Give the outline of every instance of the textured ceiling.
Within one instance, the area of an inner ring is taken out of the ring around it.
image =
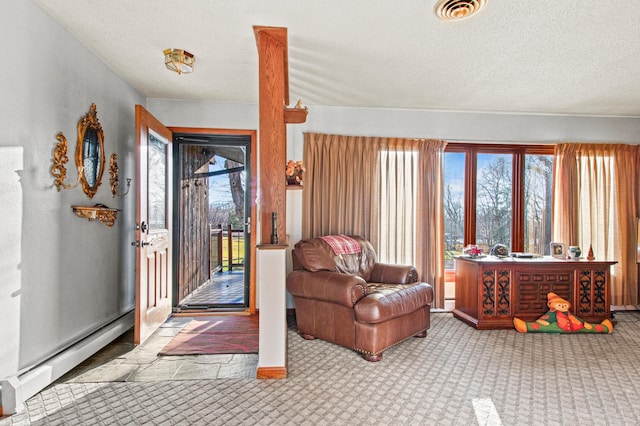
[[[640,116],[640,26],[635,12],[637,0],[536,0],[532,1],[490,0],[477,16],[457,22],[441,22],[432,13],[436,0],[306,0],[185,0],[34,0],[146,97],[257,103],[257,50],[253,30],[254,25],[288,27],[290,98],[293,104],[300,97],[306,105],[481,111]],[[180,76],[164,68],[162,51],[169,47],[186,49],[196,56],[195,73]]]

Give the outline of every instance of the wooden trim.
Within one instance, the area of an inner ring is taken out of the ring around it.
[[[464,245],[475,244],[476,236],[476,208],[477,176],[477,159],[475,153],[467,151],[465,157],[465,182],[464,186],[465,190],[464,200],[465,198],[464,217]]]
[[[174,317],[187,317],[210,316],[250,316],[253,314],[247,309],[242,310],[232,311],[222,311],[218,310],[214,311],[208,311],[196,310],[192,311],[186,310],[181,310],[181,312],[175,312],[171,315]]]
[[[257,234],[257,208],[255,201],[257,197],[258,147],[257,131],[248,129],[231,129],[209,128],[173,127],[168,128],[174,133],[198,134],[217,135],[245,135],[250,137],[251,153],[250,199],[251,203],[251,209],[250,216],[251,220],[250,231],[250,262],[251,266],[250,271],[250,282],[249,311],[252,315],[256,313],[256,299],[257,295],[256,274],[256,256]]]
[[[285,379],[287,376],[287,372],[286,367],[258,367],[256,373],[256,379]]]
[[[524,164],[526,155],[553,155],[555,151],[555,144],[542,145],[538,144],[493,144],[448,142],[445,152],[465,153],[464,206],[465,211],[464,224],[464,245],[475,244],[476,240],[476,210],[477,178],[477,154],[512,154],[512,193],[516,196],[512,197],[512,236],[511,251],[524,251],[524,178],[525,168]],[[515,188],[522,188],[518,191],[514,191]]]
[[[444,275],[445,282],[455,282],[455,278],[456,272],[455,274],[455,269],[446,269]]]
[[[520,151],[513,153],[512,162],[512,211],[511,234],[511,245],[510,250],[516,252],[520,252],[524,251],[524,231],[525,223],[524,219],[525,199],[524,187],[525,179],[525,154]],[[516,188],[521,188],[517,191],[513,190]]]
[[[505,153],[520,150],[525,153],[542,155],[554,153],[556,144],[524,144],[508,143],[500,144],[490,143],[456,142],[447,142],[445,152],[465,152],[472,151],[486,153]]]
[[[251,136],[253,139],[257,137],[257,131],[248,129],[235,129],[213,128],[202,128],[180,127],[167,127],[174,133],[200,134],[209,135],[244,135]]]
[[[256,314],[257,284],[256,272],[257,268],[256,248],[257,244],[257,203],[256,203],[258,187],[258,144],[257,131],[252,131],[251,136],[251,167],[252,173],[250,178],[251,198],[251,207],[250,242],[251,246],[250,255],[250,302],[249,309],[251,314]]]
[[[258,247],[257,248],[261,250],[279,250],[277,249],[283,250],[288,248],[288,244],[260,244],[256,246]]]

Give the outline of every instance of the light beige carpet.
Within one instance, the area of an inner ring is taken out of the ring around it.
[[[617,313],[618,323],[612,335],[520,334],[510,330],[477,331],[445,313],[433,313],[431,329],[426,339],[411,339],[385,352],[382,362],[368,363],[352,351],[319,340],[305,341],[291,328],[288,335],[288,378],[282,380],[231,379],[132,383],[60,384],[49,388],[28,401],[26,412],[0,421],[0,425],[52,424],[157,425],[283,425],[393,425],[400,424],[425,425],[640,425],[640,315],[633,313]]]

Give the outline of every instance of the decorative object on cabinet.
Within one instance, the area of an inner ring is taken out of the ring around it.
[[[77,187],[80,183],[80,171],[78,171],[78,177],[76,183],[72,185],[66,184],[64,182],[67,173],[65,165],[68,161],[67,150],[67,140],[63,133],[59,132],[57,136],[58,142],[55,147],[52,161],[51,172],[54,178],[54,184],[59,192],[62,189],[69,189]]]
[[[595,258],[593,250],[592,245],[590,245],[589,250],[587,255],[587,259],[588,261],[592,261],[596,259]]]
[[[117,218],[118,209],[110,208],[103,204],[96,204],[93,206],[71,206],[75,214],[79,217],[88,219],[90,221],[97,219],[104,224],[109,227],[113,227],[114,224]]]
[[[555,242],[551,242],[550,245],[550,253],[552,257],[560,259],[565,259],[565,247],[563,243]]]
[[[497,244],[492,247],[490,251],[490,255],[495,256],[500,258],[504,258],[509,256],[509,251],[505,244]]]
[[[127,186],[127,190],[123,193],[117,193],[120,185],[118,173],[117,156],[115,153],[112,153],[110,160],[110,166],[109,170],[110,176],[110,184],[112,195],[112,197],[119,196],[123,196],[127,195],[130,189],[131,178],[126,178]]]
[[[100,185],[105,166],[104,143],[104,139],[102,127],[97,117],[96,108],[95,103],[92,103],[89,111],[78,123],[78,141],[75,159],[78,170],[80,182],[85,193],[89,198],[93,198]]]
[[[581,258],[581,256],[582,252],[580,247],[578,246],[569,246],[568,252],[568,256],[570,259],[577,260]]]
[[[547,305],[549,310],[535,321],[524,321],[516,317],[513,318],[514,326],[518,332],[525,333],[612,333],[613,327],[611,320],[607,318],[597,324],[593,324],[583,320],[569,312],[572,303],[552,292],[547,293]]]
[[[288,160],[285,171],[287,185],[301,185],[303,178],[303,174],[306,170],[303,165],[302,161],[298,161]]]
[[[468,256],[473,258],[478,257],[482,255],[482,251],[478,246],[473,244],[470,244],[464,248],[463,251],[463,255]]]
[[[165,64],[166,68],[179,74],[185,73],[189,73],[193,72],[194,67],[195,59],[194,55],[185,50],[169,48],[163,51],[165,59]]]

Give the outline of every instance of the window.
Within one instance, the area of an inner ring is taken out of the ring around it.
[[[524,185],[524,232],[523,239],[525,252],[546,255],[550,255],[550,249],[552,226],[552,181],[553,155],[533,155],[525,154]]]
[[[454,265],[453,256],[461,253],[464,243],[464,222],[465,205],[464,201],[465,177],[465,166],[466,154],[462,152],[445,152],[444,157],[444,178],[443,205],[445,221],[444,241],[445,245],[445,269],[453,269]]]
[[[496,244],[503,244],[510,248],[512,239],[512,231],[513,213],[512,204],[513,184],[512,174],[513,154],[487,154],[477,153],[476,158],[477,166],[475,196],[476,204],[475,221],[476,229],[474,242],[486,253]]]
[[[510,251],[543,254],[548,254],[551,235],[552,173],[554,146],[488,145],[449,143],[446,148],[444,166],[445,265],[446,269],[453,269],[453,256],[460,253],[466,244],[478,244],[486,254],[496,244],[505,244]]]

